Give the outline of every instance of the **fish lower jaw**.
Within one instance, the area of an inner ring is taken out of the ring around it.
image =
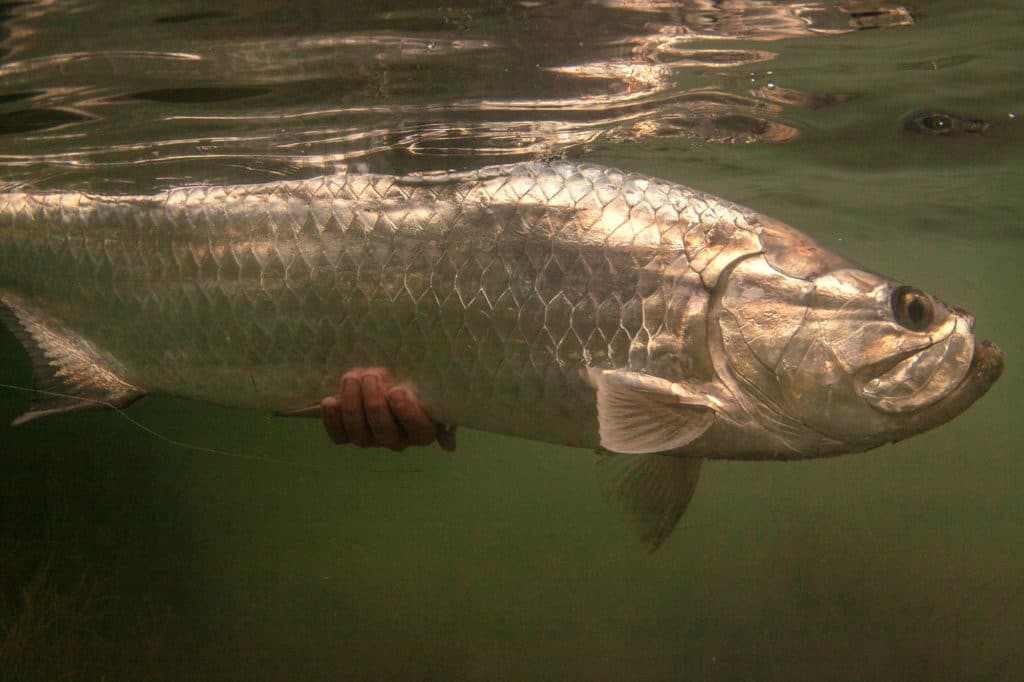
[[[950,393],[937,402],[917,412],[901,416],[902,423],[889,435],[888,442],[896,442],[941,425],[957,417],[988,391],[1001,375],[1004,369],[1005,355],[1001,349],[986,339],[976,344],[971,363],[963,379]]]

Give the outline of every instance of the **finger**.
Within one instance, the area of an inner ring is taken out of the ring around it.
[[[361,382],[357,377],[348,374],[343,377],[340,399],[340,409],[342,424],[351,443],[361,446],[367,446],[372,444],[371,433],[364,413]]]
[[[451,426],[443,425],[439,427],[437,437],[438,443],[443,450],[450,452],[456,452],[456,426]]]
[[[324,426],[331,440],[336,444],[344,444],[349,442],[342,420],[340,405],[340,401],[334,395],[321,400],[321,418]]]
[[[401,449],[407,444],[403,442],[402,434],[391,412],[386,396],[386,388],[381,376],[376,373],[367,373],[362,380],[362,399],[367,421],[375,444],[394,449]]]
[[[409,389],[401,385],[390,390],[387,394],[387,401],[395,418],[407,437],[409,443],[413,445],[428,445],[434,441],[437,436],[437,427],[424,411]]]

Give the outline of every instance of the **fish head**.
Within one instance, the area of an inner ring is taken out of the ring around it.
[[[774,256],[770,248],[738,262],[719,285],[717,319],[720,344],[719,374],[763,427],[774,432],[798,456],[814,456],[864,450],[933,428],[957,416],[988,390],[1002,372],[1003,354],[996,346],[975,339],[973,317],[964,310],[947,305],[927,293],[860,268],[826,252],[811,268]]]

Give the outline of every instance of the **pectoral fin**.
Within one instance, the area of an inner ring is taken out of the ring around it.
[[[589,378],[597,393],[597,406],[601,447],[612,452],[630,454],[662,453],[680,449],[704,433],[716,419],[716,411],[697,393],[689,390],[684,386],[656,377],[633,372],[592,369],[588,371]]]
[[[145,391],[126,382],[121,376],[123,372],[115,359],[13,293],[1,292],[0,297],[0,321],[4,322],[25,348],[32,362],[33,381],[35,390],[27,412],[13,420],[12,425],[17,426],[46,416],[73,411],[104,408],[122,408],[145,395]]]
[[[598,469],[603,491],[610,503],[628,516],[638,529],[641,540],[651,552],[655,551],[671,533],[688,506],[697,485],[702,459],[663,455],[619,456],[611,455],[601,458]]]

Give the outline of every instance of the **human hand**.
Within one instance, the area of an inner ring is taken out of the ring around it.
[[[326,430],[333,442],[340,444],[351,443],[362,447],[381,446],[397,451],[413,445],[428,445],[436,441],[446,451],[455,451],[455,429],[433,422],[423,409],[410,386],[402,384],[394,385],[390,374],[384,368],[362,368],[351,370],[343,375],[338,395],[325,397],[321,402],[321,417]]]

